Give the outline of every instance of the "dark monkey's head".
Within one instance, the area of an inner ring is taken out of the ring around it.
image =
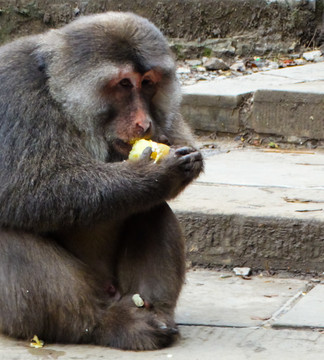
[[[44,62],[45,71],[48,77],[49,90],[52,97],[61,105],[62,109],[83,135],[85,145],[92,155],[99,159],[111,161],[126,158],[130,149],[129,143],[136,138],[151,138],[157,141],[165,138],[172,144],[184,144],[190,137],[189,132],[178,112],[181,96],[175,73],[175,64],[167,43],[160,31],[147,20],[130,13],[111,12],[82,18],[58,30],[53,30],[43,35],[38,51],[40,62]]]

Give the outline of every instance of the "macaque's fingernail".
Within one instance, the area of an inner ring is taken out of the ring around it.
[[[163,135],[159,137],[159,142],[162,143],[167,144],[165,145],[170,145],[170,143],[167,137]]]
[[[157,323],[159,324],[159,328],[162,330],[166,330],[168,328],[166,324],[162,322]]]

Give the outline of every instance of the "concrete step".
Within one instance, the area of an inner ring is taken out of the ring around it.
[[[247,266],[257,269],[281,269],[307,272],[311,271],[324,272],[324,151],[292,151],[264,149],[238,149],[233,146],[233,150],[215,151],[206,157],[205,172],[194,184],[190,186],[177,198],[169,203],[182,223],[186,238],[188,259],[195,265],[212,266],[226,265],[231,266]]]
[[[261,134],[268,134],[280,136],[286,141],[301,139],[324,139],[324,62],[306,65],[262,72],[251,75],[234,78],[223,78],[218,80],[203,82],[190,86],[183,87],[183,94],[182,113],[194,129],[206,131],[230,133],[237,133],[247,130],[252,130]]]
[[[29,347],[29,341],[13,339],[0,335],[0,360],[62,359],[111,359],[126,360],[147,359],[212,360],[217,359],[236,360],[240,359],[259,360],[288,359],[305,360],[321,359],[323,355],[324,340],[323,333],[323,285],[306,279],[269,277],[264,275],[254,276],[244,279],[229,272],[198,270],[188,272],[186,282],[177,307],[176,318],[180,325],[181,339],[171,347],[151,352],[131,352],[90,345],[50,344],[46,342],[43,348],[36,349]]]

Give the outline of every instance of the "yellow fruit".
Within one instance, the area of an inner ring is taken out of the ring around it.
[[[145,148],[150,147],[152,148],[151,158],[155,160],[155,163],[168,154],[170,150],[170,147],[166,145],[161,143],[157,143],[151,140],[149,140],[141,139],[134,142],[132,149],[129,154],[129,159],[132,160],[138,160]]]
[[[144,301],[139,294],[134,294],[132,297],[132,299],[134,303],[137,307],[143,307],[145,303],[144,302]]]

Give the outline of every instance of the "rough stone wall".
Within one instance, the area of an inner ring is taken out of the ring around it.
[[[60,0],[0,0],[0,43],[4,43],[18,36],[40,32],[50,28],[56,28],[72,20],[77,16],[113,10],[118,11],[131,11],[148,18],[156,24],[168,38],[180,38],[186,40],[202,40],[217,38],[226,38],[243,34],[253,39],[257,38],[272,42],[286,40],[306,43],[312,41],[318,27],[318,18],[308,1],[300,1],[293,7],[287,2],[275,2],[263,0],[184,0],[180,1],[168,0],[126,0],[122,1],[108,0],[95,0],[91,1],[79,0],[74,1]]]
[[[177,213],[185,234],[187,250],[187,257],[193,265],[206,266],[247,266],[257,269],[277,269],[308,272],[313,271],[323,272],[324,250],[324,230],[322,222],[314,221],[303,221],[286,218],[262,218],[246,217],[238,215],[209,215]]]

